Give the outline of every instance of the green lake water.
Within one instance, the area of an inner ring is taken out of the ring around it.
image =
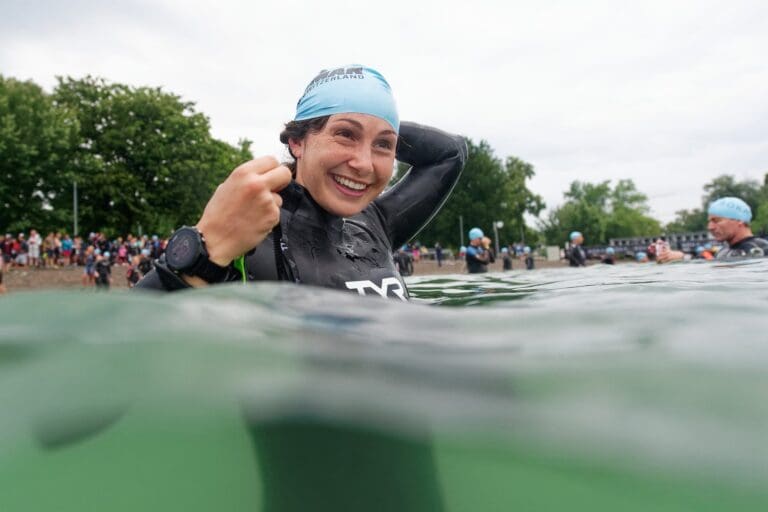
[[[471,276],[462,275],[409,278],[412,303],[363,297],[336,291],[284,285],[223,286],[175,294],[36,292],[11,294],[0,299],[0,511],[450,510],[455,511],[537,510],[601,511],[762,510],[768,502],[768,260],[735,264],[633,264]]]

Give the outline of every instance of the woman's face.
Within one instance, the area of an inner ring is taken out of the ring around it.
[[[345,113],[332,115],[321,131],[307,134],[303,140],[298,141],[291,139],[288,144],[297,161],[296,181],[306,188],[315,201],[328,212],[338,216],[349,217],[360,212],[383,191],[392,176],[397,140],[397,134],[387,122],[377,117],[365,114]]]

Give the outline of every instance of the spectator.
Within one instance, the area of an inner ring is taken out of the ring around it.
[[[434,247],[435,253],[435,258],[437,262],[438,267],[442,267],[443,255],[443,250],[440,243],[438,242],[437,242]]]
[[[29,258],[29,263],[30,267],[35,268],[39,267],[42,263],[40,259],[41,253],[42,238],[39,234],[35,229],[31,229],[29,238],[28,242]]]

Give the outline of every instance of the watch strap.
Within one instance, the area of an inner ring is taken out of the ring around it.
[[[200,238],[202,251],[199,258],[187,273],[190,275],[198,277],[209,283],[215,283],[225,281],[229,273],[229,268],[220,266],[210,261],[207,249],[204,235],[197,229],[193,228],[198,234]]]

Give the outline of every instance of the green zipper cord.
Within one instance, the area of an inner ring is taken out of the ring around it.
[[[233,263],[235,268],[241,273],[242,277],[242,281],[244,285],[247,283],[247,279],[245,267],[245,255],[241,255],[235,259]]]

